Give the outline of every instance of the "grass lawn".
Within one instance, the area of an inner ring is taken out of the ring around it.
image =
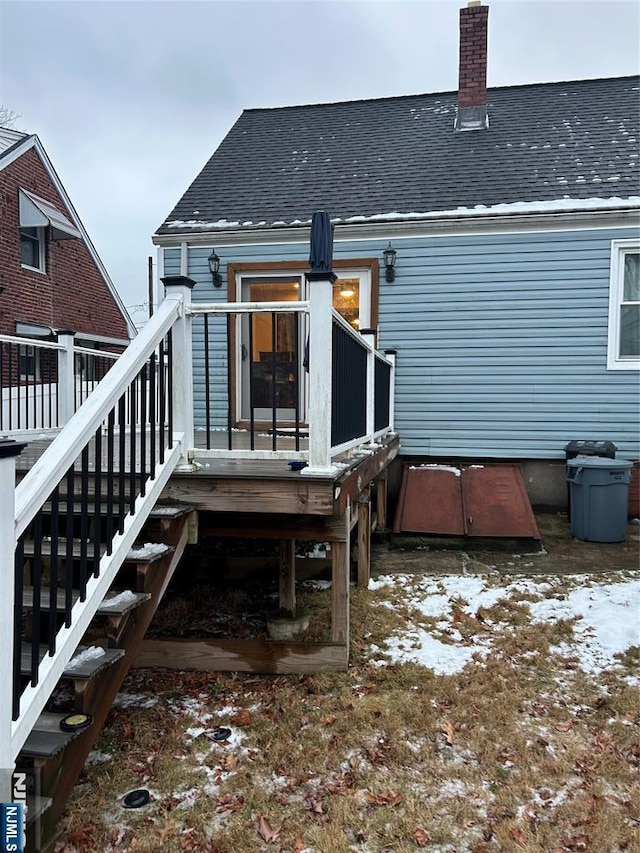
[[[624,571],[581,576],[491,572],[461,575],[395,574],[376,579],[369,590],[352,590],[351,667],[344,673],[284,677],[135,670],[128,677],[64,817],[56,853],[183,851],[198,853],[406,853],[422,849],[436,853],[576,853],[640,852],[640,711],[638,625],[640,610],[640,572]],[[301,595],[321,624],[328,616],[330,590],[310,586]],[[121,807],[123,794],[140,786],[151,790],[151,803],[137,811]],[[220,727],[231,729],[228,739],[218,742]]]

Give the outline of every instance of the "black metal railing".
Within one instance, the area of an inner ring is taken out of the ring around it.
[[[224,449],[228,451],[266,449],[275,451],[283,449],[301,450],[301,442],[307,435],[303,422],[302,379],[303,366],[302,351],[302,324],[300,311],[261,311],[254,313],[232,313],[204,314],[193,323],[201,323],[193,335],[203,340],[203,376],[201,388],[196,382],[196,398],[204,401],[204,447],[208,450]],[[237,388],[244,398],[236,399]]]
[[[334,317],[332,328],[332,400],[331,423],[331,445],[335,447],[366,435],[367,429],[366,400],[367,378],[367,349],[354,333],[347,329]]]
[[[390,363],[382,358],[379,354],[375,354],[374,386],[374,432],[377,433],[390,425],[390,408],[391,386],[391,378],[392,372]]]
[[[99,577],[102,556],[112,554],[115,535],[124,533],[127,516],[135,514],[137,497],[143,496],[172,443],[173,417],[171,401],[172,338],[170,330],[123,392],[18,540],[15,555],[14,651],[13,658],[13,720],[19,719],[22,693],[28,683],[35,687],[38,683],[41,662],[45,656],[55,654],[60,629],[71,626],[75,601],[86,599],[88,579]],[[25,624],[32,651],[27,662],[23,660]],[[28,594],[30,617],[26,624],[23,616]]]

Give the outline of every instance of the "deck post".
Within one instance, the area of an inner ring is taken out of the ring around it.
[[[180,441],[180,459],[176,467],[176,471],[192,471],[197,469],[192,460],[194,445],[194,410],[193,387],[192,336],[192,320],[188,310],[191,303],[191,292],[196,283],[193,279],[183,275],[163,276],[162,281],[165,287],[165,299],[182,299],[182,310],[172,329],[173,370],[172,403],[174,433]]]
[[[371,492],[368,485],[357,498],[357,585],[361,588],[368,588],[370,576],[371,532]]]
[[[58,343],[64,346],[64,350],[58,351],[58,410],[59,426],[65,425],[71,418],[75,411],[74,364],[74,347],[75,335],[73,331],[64,330],[58,332]]]
[[[12,440],[1,439],[0,444],[0,505],[2,509],[0,516],[0,588],[2,592],[0,619],[0,682],[2,686],[0,693],[0,802],[9,803],[13,801],[12,776],[14,769],[14,760],[12,740],[13,690],[14,681],[13,672],[15,578],[15,552],[16,546],[15,523],[15,459],[26,445]]]
[[[378,530],[383,531],[387,529],[387,509],[388,477],[387,469],[378,476],[375,483],[376,493],[376,522]]]
[[[343,540],[331,542],[332,576],[332,642],[348,645],[350,629],[350,553],[349,542],[351,506],[348,504],[342,520],[343,528]]]
[[[375,329],[365,329],[361,331],[361,335],[367,345],[366,406],[366,432],[369,443],[373,443],[373,438],[375,431]]]
[[[285,612],[295,618],[296,614],[295,566],[295,539],[280,539],[280,546],[279,571],[279,607],[281,612]]]
[[[392,433],[394,430],[394,420],[395,398],[395,382],[396,360],[397,350],[393,349],[388,349],[383,352],[391,364],[389,398],[389,429]]]
[[[309,465],[303,469],[303,475],[316,474],[325,475],[334,471],[331,462],[332,365],[332,286],[337,277],[332,271],[309,272],[306,276],[309,286],[309,340],[308,344],[309,356]]]

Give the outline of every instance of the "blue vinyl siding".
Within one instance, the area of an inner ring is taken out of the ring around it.
[[[639,407],[638,373],[606,371],[610,256],[610,240],[631,235],[630,231],[587,231],[442,237],[394,242],[398,254],[396,283],[381,287],[381,345],[397,347],[396,422],[404,453],[485,458],[563,458],[565,443],[575,438],[614,440],[621,455],[638,459]]]
[[[503,458],[564,458],[564,446],[570,439],[614,440],[621,456],[636,459],[640,456],[640,391],[638,371],[606,371],[611,240],[635,236],[636,230],[618,228],[551,232],[392,238],[397,254],[395,283],[380,282],[379,347],[397,349],[396,422],[404,454],[443,457]],[[299,260],[306,267],[309,244],[227,247],[216,247],[224,271],[228,262]],[[226,298],[226,288],[213,290],[206,262],[210,249],[197,247],[189,250],[189,273],[198,283],[193,296],[198,302]],[[389,239],[334,243],[335,258],[380,257]],[[202,424],[204,405],[202,343],[197,331],[194,344],[194,370],[198,426]],[[226,388],[216,390],[217,399],[226,399]],[[227,367],[221,352],[219,368]]]
[[[175,275],[180,275],[180,263],[181,253],[180,249],[174,248],[164,250],[164,276]]]

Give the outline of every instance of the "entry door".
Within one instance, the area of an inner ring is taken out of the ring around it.
[[[303,363],[308,335],[308,320],[303,314],[264,314],[242,315],[240,326],[238,361],[240,365],[238,373],[239,381],[240,419],[249,420],[252,405],[255,420],[272,422],[275,405],[277,423],[286,426],[296,422],[296,405],[299,423],[306,422],[307,376]],[[371,319],[371,282],[368,268],[339,269],[339,277],[333,286],[333,307],[356,329],[370,328]],[[242,302],[295,302],[309,298],[304,271],[283,274],[241,276],[238,291]]]
[[[241,418],[248,421],[252,405],[255,420],[272,421],[274,408],[277,422],[285,424],[295,422],[297,407],[299,421],[304,421],[304,383],[301,379],[303,372],[302,353],[303,318],[301,314],[269,313],[242,315],[240,340],[241,380]],[[241,302],[295,302],[301,300],[302,278],[296,274],[275,277],[259,276],[241,278]]]

